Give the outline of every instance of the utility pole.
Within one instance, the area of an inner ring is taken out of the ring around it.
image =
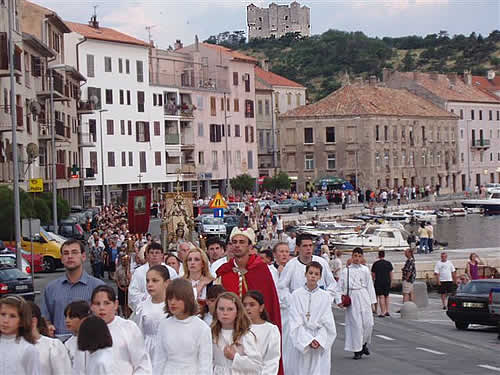
[[[50,74],[50,99],[51,139],[52,148],[51,152],[52,156],[52,187],[53,185],[52,199],[53,221],[54,233],[58,234],[58,225],[57,202],[57,174],[56,163],[57,159],[56,148],[55,134],[56,130],[54,100],[54,93],[53,95],[54,87],[54,79],[53,72],[54,68],[49,68]]]
[[[103,136],[103,130],[102,117],[102,113],[109,111],[106,109],[101,109],[99,110],[100,120],[100,138],[101,160],[101,170],[102,176],[101,195],[102,209],[104,209],[106,202],[105,186],[104,173],[105,168],[104,165],[104,157]]]
[[[225,146],[225,156],[226,172],[225,191],[226,197],[229,196],[229,173],[228,152],[228,137],[227,116],[227,106],[226,93],[224,93],[224,124]]]
[[[279,109],[277,105],[275,109],[274,102],[274,90],[271,94],[271,104],[272,136],[272,162],[273,160],[272,166],[274,170],[274,175],[278,174],[277,173],[277,168],[278,164],[277,157],[277,152],[276,148],[277,144],[276,123],[276,118],[279,112]]]
[[[14,69],[14,61],[15,47],[13,39],[13,34],[12,30],[15,23],[15,12],[13,0],[8,0],[8,26],[9,48],[9,62],[10,84],[10,107],[12,127],[12,150],[13,168],[14,180],[13,184],[14,196],[14,210],[15,232],[16,256],[16,263],[18,268],[22,270],[22,257],[20,247],[21,240],[20,215],[19,179],[19,166],[18,159],[17,136],[17,116]]]

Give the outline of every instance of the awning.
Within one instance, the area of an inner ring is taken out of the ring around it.
[[[339,185],[343,184],[347,182],[345,179],[335,176],[324,176],[322,177],[317,179],[315,182],[316,185]]]

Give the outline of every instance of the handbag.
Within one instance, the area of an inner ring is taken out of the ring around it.
[[[351,298],[349,295],[349,266],[347,266],[347,294],[341,296],[341,302],[344,308],[345,307],[349,307],[351,304],[352,303]]]

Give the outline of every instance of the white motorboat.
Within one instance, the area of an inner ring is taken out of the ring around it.
[[[407,234],[401,225],[391,225],[386,224],[378,226],[368,226],[362,233],[358,235],[340,236],[332,241],[331,241],[337,249],[344,250],[351,250],[357,247],[359,247],[365,250],[378,250],[382,249],[387,250],[403,250],[409,247],[407,240]]]
[[[419,222],[429,222],[433,223],[433,224],[437,222],[437,216],[435,212],[434,211],[424,210],[405,210],[404,212],[410,217],[409,220],[410,222],[413,218],[414,219]]]
[[[460,203],[466,208],[483,208],[486,214],[500,214],[500,189],[496,189],[491,191],[491,192],[486,199],[475,199],[465,200]]]

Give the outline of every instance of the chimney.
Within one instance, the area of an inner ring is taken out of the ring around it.
[[[177,50],[183,48],[183,44],[180,39],[177,39],[174,45],[174,50]]]
[[[95,15],[93,15],[90,20],[89,22],[89,26],[96,29],[99,29],[99,22],[97,20],[97,16]]]
[[[371,87],[375,87],[377,86],[377,82],[378,80],[376,76],[375,75],[371,75],[370,77],[369,75],[369,86]]]
[[[195,51],[199,52],[199,40],[198,35],[195,35]]]
[[[470,71],[468,70],[464,70],[464,81],[466,85],[471,86],[472,84],[472,75]]]
[[[457,73],[455,72],[451,73],[450,72],[447,76],[450,82],[450,84],[451,84],[455,85],[457,80]]]
[[[269,71],[270,65],[270,63],[268,59],[262,59],[261,62],[261,66],[264,71]]]
[[[493,81],[495,77],[496,74],[494,70],[488,70],[487,75],[487,77],[489,81]]]

